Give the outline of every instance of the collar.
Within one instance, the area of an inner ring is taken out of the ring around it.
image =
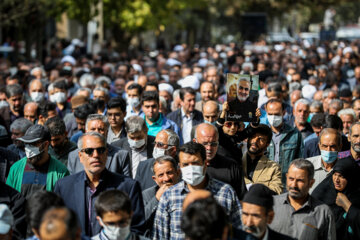
[[[308,194],[308,198],[306,202],[302,205],[300,209],[296,210],[298,211],[307,207],[311,208],[312,206],[312,198],[310,194]],[[282,203],[285,204],[287,204],[291,206],[290,201],[288,198],[288,193],[284,193],[286,194],[279,195]]]
[[[162,113],[159,113],[159,117],[158,120],[157,120],[151,124],[147,124],[149,123],[146,121],[146,116],[144,116],[144,120],[145,119],[147,125],[150,126],[162,126],[163,118],[163,117]]]
[[[117,133],[119,134],[114,134],[114,131],[113,131],[111,126],[110,125],[109,131],[111,131],[115,138],[119,138],[124,128],[124,126],[122,126],[119,132]]]
[[[182,107],[180,108],[181,110],[181,116],[182,118],[186,117],[187,119],[187,117]],[[192,113],[194,112],[190,113],[190,118],[192,119],[194,114]]]
[[[268,227],[267,227],[264,235],[262,239],[263,240],[268,240],[269,236],[269,231]]]
[[[205,188],[205,190],[207,190],[211,192],[212,186],[214,183],[212,179],[212,178],[209,177],[208,174],[205,174],[205,179],[207,180],[207,184]],[[181,193],[185,193],[186,194],[190,192],[189,188],[188,187],[186,182],[182,180],[182,181],[177,184],[181,184],[180,189],[181,189]]]
[[[100,183],[104,181],[106,178],[108,171],[106,168],[100,173],[100,177],[99,181]],[[89,183],[89,179],[85,171],[84,170],[84,175],[83,180],[86,182],[84,183]]]

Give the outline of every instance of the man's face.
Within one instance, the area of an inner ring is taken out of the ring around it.
[[[37,166],[39,165],[39,161],[41,161],[42,157],[45,154],[43,153],[48,151],[49,142],[47,141],[41,141],[40,139],[40,141],[33,143],[28,144],[34,147],[38,147],[41,154],[38,155],[31,158],[27,158],[27,160],[31,165],[35,165]],[[40,163],[43,164],[45,163]]]
[[[80,161],[83,165],[86,172],[92,174],[99,174],[104,170],[107,158],[107,150],[103,150],[107,148],[105,144],[101,142],[100,138],[99,138],[95,136],[84,136],[83,139],[83,144],[82,148],[79,152],[79,155]]]
[[[117,79],[114,83],[115,89],[117,93],[123,93],[121,92],[125,91],[125,87],[126,83],[124,79],[121,78]]]
[[[194,111],[195,107],[195,95],[189,94],[191,93],[186,93],[184,97],[184,99],[181,104],[182,106],[185,111],[186,112],[190,113]]]
[[[358,119],[359,119],[360,113],[360,100],[356,100],[354,103],[353,110],[355,111],[357,118]]]
[[[341,148],[342,147],[338,145],[337,137],[336,134],[332,133],[326,133],[328,134],[323,134],[320,139],[319,146],[320,150],[331,151],[339,151]]]
[[[204,80],[208,81],[212,81],[215,84],[217,84],[218,80],[217,72],[216,69],[208,69],[206,73],[206,79]]]
[[[154,167],[154,173],[153,179],[157,184],[160,187],[164,185],[172,185],[176,184],[179,180],[180,173],[178,169],[175,169],[171,162],[167,161],[166,162],[160,163],[156,163]]]
[[[290,197],[294,199],[303,199],[307,197],[309,190],[313,184],[315,179],[309,180],[307,171],[302,169],[300,169],[292,165],[291,165],[286,175],[287,179],[286,183],[289,196]]]
[[[34,81],[29,87],[29,91],[30,93],[35,92],[43,92],[43,87],[41,81]]]
[[[296,122],[300,124],[305,124],[309,116],[309,106],[306,105],[301,103],[298,103],[297,107],[294,110],[294,114]]]
[[[138,98],[140,97],[137,89],[129,89],[128,88],[127,93],[128,98],[133,98],[138,97]]]
[[[248,98],[250,90],[250,85],[248,81],[244,80],[240,80],[238,88],[238,99],[242,102],[243,102]]]
[[[181,168],[189,166],[203,166],[204,168],[204,172],[205,174],[206,165],[202,159],[200,154],[198,151],[196,154],[192,154],[181,152],[179,154],[179,167]]]
[[[194,140],[198,143],[202,144],[206,149],[206,160],[209,161],[214,158],[217,152],[218,146],[218,138],[215,131],[212,129],[208,128],[204,128],[199,131],[198,129],[197,132],[197,138]]]
[[[159,115],[159,108],[158,103],[154,100],[150,100],[152,101],[144,101],[142,107],[142,109],[147,119],[153,122],[156,121]]]
[[[81,132],[85,132],[85,129],[86,119],[83,119],[75,118],[76,120],[78,130],[83,131]]]
[[[25,133],[23,133],[19,130],[15,129],[12,129],[11,132],[11,138],[14,144],[18,147],[23,147],[24,145],[24,143],[22,141],[16,140],[18,138],[24,136]]]
[[[215,122],[218,118],[217,106],[214,104],[208,104],[204,103],[206,104],[203,108],[203,116],[205,121],[211,122]]]
[[[349,114],[351,115],[344,115],[344,114],[339,117],[341,118],[343,125],[343,132],[346,136],[349,132],[350,126],[354,123],[355,119],[354,119],[353,115]]]
[[[351,144],[351,148],[357,153],[360,153],[360,125],[358,124],[357,124],[352,127],[351,135],[348,136],[348,139]]]
[[[268,145],[268,141],[267,136],[264,135],[259,133],[256,133],[255,135],[248,139],[247,148],[248,146],[248,152],[255,155],[263,154],[266,149]]]
[[[107,226],[114,226],[124,228],[130,225],[131,223],[132,214],[130,212],[130,214],[125,211],[119,210],[121,211],[115,212],[105,212],[102,217],[102,224],[99,216],[96,217],[102,227],[104,223]]]
[[[93,92],[93,98],[96,99],[102,100],[106,102],[107,100],[106,96],[104,91],[101,91],[97,90]]]
[[[128,133],[127,136],[129,139],[136,141],[143,140],[141,139],[146,139],[147,135],[144,131],[139,131],[132,133]]]
[[[120,77],[126,78],[127,74],[128,74],[127,67],[123,65],[121,67],[120,65],[117,72],[117,76]]]
[[[243,202],[242,205],[242,215],[241,215],[243,226],[243,230],[253,235],[258,238],[262,238],[265,233],[268,224],[270,224],[272,220],[273,213],[272,211],[267,213],[265,207],[245,202]]]
[[[281,103],[275,102],[267,104],[266,111],[268,116],[269,115],[274,115],[283,116],[282,106]]]
[[[107,136],[108,130],[105,124],[105,123],[100,120],[93,120],[88,122],[86,132],[97,132],[101,134],[105,137]]]
[[[159,96],[165,97],[164,98],[167,102],[171,101],[171,96],[169,92],[162,90],[164,91],[159,91]]]
[[[64,134],[62,135],[51,136],[51,140],[50,143],[52,147],[56,150],[60,151],[65,150],[61,148],[64,146],[65,141],[67,138],[66,134]]]
[[[110,124],[110,126],[116,128],[116,127],[120,127],[122,126],[124,121],[125,113],[122,112],[120,107],[115,107],[117,108],[109,108],[107,111],[107,117]]]
[[[30,105],[30,106],[27,105],[24,109],[24,118],[27,119],[32,122],[36,122],[35,121],[37,118],[37,108],[33,106]]]
[[[169,82],[177,82],[177,81],[179,78],[179,74],[177,72],[173,71],[172,70],[169,74]]]
[[[175,157],[176,153],[176,146],[169,146],[168,143],[168,135],[165,131],[161,131],[156,135],[155,142],[155,148],[164,149],[165,149],[165,155],[169,155],[170,156]]]
[[[203,83],[201,86],[200,90],[201,98],[204,101],[213,100],[214,98],[215,90],[213,86],[213,84],[209,83]]]
[[[7,100],[9,104],[11,109],[15,112],[20,112],[22,108],[23,101],[23,97],[22,94],[20,95],[16,95],[12,96],[9,98],[7,98]]]

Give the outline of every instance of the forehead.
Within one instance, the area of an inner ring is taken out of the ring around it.
[[[248,87],[250,85],[248,81],[246,80],[240,80],[239,82],[239,86],[245,87],[244,86]]]
[[[300,110],[301,108],[301,110],[305,109],[309,109],[309,106],[305,104],[301,103],[298,103],[297,108],[295,109]]]
[[[157,105],[157,102],[155,100],[151,100],[149,101],[144,101],[143,105],[144,103],[144,107],[145,106]]]
[[[209,114],[215,114],[217,109],[217,106],[214,104],[209,104],[205,105],[203,109],[203,113],[204,115]]]
[[[217,135],[215,130],[211,127],[209,126],[205,126],[207,127],[198,128],[196,131],[197,137],[198,139],[209,140],[215,140]]]
[[[156,136],[155,141],[158,142],[165,143],[165,145],[168,141],[168,134],[164,131],[159,132]]]
[[[266,213],[265,212],[265,207],[260,206],[255,204],[253,204],[246,202],[242,202],[242,210],[247,213],[258,214]]]
[[[101,141],[99,137],[93,136],[84,136],[83,139],[83,148],[98,147],[103,147],[105,146]]]
[[[121,113],[122,112],[120,107],[116,107],[114,108],[108,108],[107,112],[110,113]]]
[[[213,88],[213,84],[206,82],[201,85],[201,89],[199,90],[212,90]]]
[[[41,88],[42,86],[42,85],[41,81],[33,81],[30,86],[30,88]]]
[[[181,152],[179,154],[179,162],[182,163],[197,162],[201,161],[202,163],[202,159],[199,152],[195,153],[197,154],[192,154]]]
[[[136,89],[130,89],[126,90],[128,91],[128,94],[132,94],[133,95],[138,94],[138,89],[134,88]]]
[[[133,133],[128,133],[128,135],[129,137],[134,138],[140,137],[145,134],[144,133],[143,131],[138,131]]]
[[[267,104],[267,109],[270,110],[281,110],[282,106],[282,104],[278,102],[274,102]]]
[[[339,117],[343,120],[341,121],[347,120],[348,121],[352,121],[353,119],[353,115],[351,114],[344,114]]]
[[[105,127],[105,123],[100,120],[92,120],[88,122],[88,127],[90,128],[95,127],[93,128],[98,127]]]
[[[320,143],[325,143],[337,141],[336,140],[337,135],[334,133],[326,133],[322,135],[320,139]]]
[[[307,171],[303,169],[297,168],[296,166],[292,165],[291,166],[288,171],[288,176],[289,176],[293,178],[299,179],[303,179],[307,178]]]
[[[37,106],[33,104],[29,104],[24,107],[24,112],[35,112],[37,110]]]
[[[104,92],[100,90],[95,90],[93,94],[95,95],[99,95],[97,96],[101,95],[101,96],[105,95],[105,92]]]
[[[159,163],[160,162],[155,163],[154,168],[155,175],[156,174],[160,173],[162,172],[171,170],[175,170],[171,162],[167,161],[166,161]]]
[[[360,124],[358,124],[354,125],[351,129],[351,135],[355,134],[359,134],[360,132]]]
[[[189,98],[195,98],[195,95],[192,94],[187,92],[186,94],[185,92],[184,99]]]
[[[9,98],[12,100],[14,100],[22,98],[22,95],[14,95]]]

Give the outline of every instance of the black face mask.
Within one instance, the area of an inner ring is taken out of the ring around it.
[[[100,99],[96,99],[95,102],[98,109],[103,109],[105,106],[105,101]]]

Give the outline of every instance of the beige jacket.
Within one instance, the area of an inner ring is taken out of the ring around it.
[[[247,154],[244,154],[242,160],[244,175],[245,183],[248,184],[260,183],[265,185],[278,194],[282,193],[282,191],[283,187],[281,179],[281,170],[279,165],[275,162],[267,158],[265,155],[260,158],[256,167],[254,171],[253,178],[252,176],[253,181],[252,181],[248,179],[247,168],[247,163],[246,158]]]

